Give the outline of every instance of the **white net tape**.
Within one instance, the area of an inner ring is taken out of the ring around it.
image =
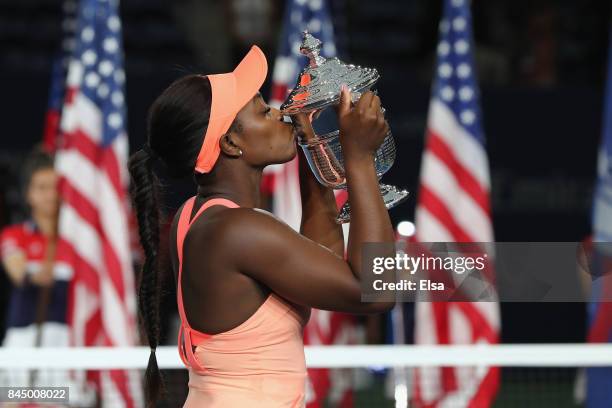
[[[307,367],[312,368],[330,369],[309,371],[308,398],[312,399],[322,389],[313,386],[329,380],[329,388],[324,391],[325,407],[348,406],[374,408],[411,408],[415,392],[416,377],[414,368],[430,372],[452,366],[460,373],[471,371],[486,371],[488,367],[500,367],[499,389],[490,408],[529,407],[579,408],[588,405],[588,394],[589,370],[604,370],[612,377],[612,344],[508,344],[501,345],[427,346],[403,345],[356,346],[305,346]],[[0,373],[11,379],[11,385],[29,384],[36,374],[35,384],[52,384],[70,387],[70,407],[93,408],[101,394],[91,388],[85,380],[85,373],[108,373],[112,370],[122,369],[131,375],[142,378],[149,359],[149,347],[111,348],[100,347],[82,348],[58,348],[0,347]],[[167,394],[157,408],[182,406],[187,396],[188,373],[180,359],[177,346],[163,346],[156,350],[158,364],[163,373]],[[466,408],[471,400],[460,393],[456,393],[441,406],[449,408]],[[119,393],[108,387],[104,392],[102,408],[112,408],[123,405],[116,403]],[[422,377],[422,391],[437,389],[436,377]],[[59,375],[69,371],[80,375],[74,385],[62,380]],[[328,373],[325,381],[317,383],[310,375],[320,375],[322,371]],[[341,405],[348,395],[354,400],[354,405]],[[138,385],[134,385],[132,395],[143,395]]]
[[[385,346],[305,346],[307,366],[313,368],[346,368],[371,367],[467,366],[550,367],[581,367],[612,366],[612,344],[518,344],[512,345],[442,346],[389,345]],[[145,369],[148,361],[149,347],[113,348],[96,347],[82,348],[13,348],[0,348],[0,369],[21,368],[90,369]],[[175,369],[184,368],[176,346],[163,346],[156,349],[158,364],[161,369]]]

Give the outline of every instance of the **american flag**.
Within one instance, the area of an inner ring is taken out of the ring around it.
[[[604,253],[610,248],[609,244],[596,244],[612,242],[612,29],[610,35],[610,45],[608,63],[608,75],[604,115],[603,132],[598,161],[598,178],[596,183],[592,219],[594,249],[598,258],[596,265],[600,269],[596,272],[603,277],[612,273],[612,253]],[[588,342],[612,342],[612,303],[601,300],[608,298],[612,290],[609,283],[609,279],[600,278],[593,281],[591,285],[591,300],[588,307],[589,322]],[[586,406],[589,408],[612,407],[612,367],[592,367],[587,369],[587,395]]]
[[[289,92],[296,85],[297,76],[306,65],[309,60],[299,52],[302,39],[302,33],[305,29],[323,42],[322,55],[326,57],[332,57],[336,55],[336,49],[331,18],[326,0],[288,0],[287,2],[278,53],[274,66],[272,80],[272,90],[270,100],[270,105],[278,107],[284,102]],[[273,192],[273,212],[294,229],[299,230],[301,215],[301,202],[299,188],[298,163],[297,158],[285,164],[273,165],[266,167],[264,175],[264,185]]]
[[[603,132],[598,161],[598,179],[596,183],[595,199],[593,210],[593,224],[594,240],[601,242],[612,242],[612,29],[610,35],[610,46],[608,64],[608,76],[606,94],[606,100],[604,112]]]
[[[473,61],[472,19],[469,0],[444,0],[444,12],[439,26],[440,38],[437,49],[437,63],[428,116],[426,146],[422,161],[416,217],[416,240],[420,242],[490,242],[494,241],[489,202],[490,179],[479,105],[479,95]],[[452,303],[418,302],[416,308],[415,342],[421,344],[464,344],[497,343],[500,329],[499,306],[496,302],[460,302]],[[498,387],[499,368],[484,367],[438,368],[416,368],[414,379],[414,401],[416,407],[487,407],[492,403]]]
[[[62,200],[59,223],[59,236],[69,244],[72,265],[75,273],[71,286],[69,301],[69,316],[73,346],[95,346],[124,347],[138,345],[134,275],[130,247],[127,161],[128,155],[128,141],[126,131],[126,117],[121,29],[118,0],[81,0],[77,11],[77,32],[74,52],[69,65],[65,98],[60,126],[63,139],[57,155],[56,167],[61,177],[60,190]],[[139,375],[137,371],[105,370],[89,374],[97,383],[103,407],[143,407]]]
[[[326,0],[288,0],[286,7],[279,51],[274,65],[270,105],[278,107],[284,102],[290,90],[294,87],[299,73],[306,66],[308,59],[299,52],[302,39],[302,33],[305,29],[322,41],[323,46],[321,54],[326,57],[334,57],[336,53],[331,15]],[[280,218],[296,230],[299,230],[301,218],[301,200],[299,186],[297,157],[287,164],[267,166],[264,176],[264,184],[273,194],[273,212]],[[309,376],[307,384],[307,408],[322,407],[328,395],[332,395],[338,407],[351,407],[353,395],[350,386],[350,375],[345,370],[309,369]],[[354,342],[354,328],[352,316],[344,314],[312,309],[311,317],[304,331],[304,344],[349,344]],[[338,202],[346,201],[346,194],[337,194],[336,198]]]

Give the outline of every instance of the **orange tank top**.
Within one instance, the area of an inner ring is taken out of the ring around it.
[[[214,205],[221,205],[232,208],[240,207],[230,200],[218,198],[209,200],[203,204],[191,221],[189,220],[196,197],[192,197],[185,204],[179,217],[177,232],[178,274],[177,300],[181,324],[178,336],[178,345],[180,357],[189,371],[189,394],[184,407],[237,407],[241,406],[258,407],[303,407],[305,399],[305,383],[307,374],[304,355],[303,328],[310,316],[301,313],[280,296],[271,292],[255,313],[237,327],[221,333],[211,335],[195,330],[189,325],[183,305],[181,282],[184,239],[189,228],[206,209]]]

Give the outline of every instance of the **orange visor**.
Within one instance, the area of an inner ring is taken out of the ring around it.
[[[212,99],[209,121],[203,143],[196,162],[195,171],[202,173],[210,172],[219,157],[220,151],[219,140],[228,130],[239,111],[257,94],[267,75],[267,62],[264,54],[259,47],[254,45],[238,65],[233,72],[213,75],[207,75],[211,85]]]

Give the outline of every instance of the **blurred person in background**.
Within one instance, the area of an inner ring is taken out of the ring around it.
[[[68,263],[64,261],[66,254],[65,248],[57,236],[59,197],[57,188],[58,176],[54,168],[53,157],[38,147],[29,154],[22,169],[24,198],[29,211],[29,218],[24,222],[8,226],[2,230],[0,237],[0,252],[2,263],[12,285],[6,321],[7,330],[2,347],[65,347],[69,345],[69,329],[66,319],[67,304],[69,283],[73,273]],[[12,369],[0,372],[0,386],[71,386],[68,371],[58,370],[38,370]],[[87,406],[84,400],[79,400],[80,406]],[[71,391],[71,401],[75,401],[76,396]]]

